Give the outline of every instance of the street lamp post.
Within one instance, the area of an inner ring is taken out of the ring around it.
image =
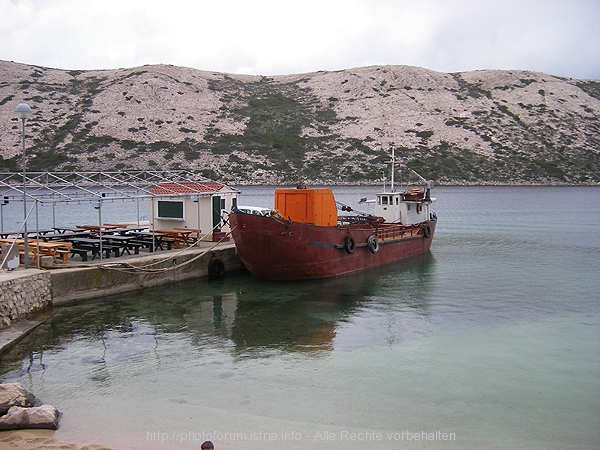
[[[28,242],[27,219],[27,205],[26,198],[27,200],[26,189],[27,182],[26,171],[26,158],[25,135],[25,123],[27,119],[31,118],[32,114],[31,108],[26,103],[21,103],[14,109],[17,116],[22,122],[22,160],[23,182],[23,190],[24,220],[24,231],[23,235],[24,243],[24,262],[25,268],[29,268],[28,251]]]

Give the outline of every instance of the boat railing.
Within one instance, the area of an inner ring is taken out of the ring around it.
[[[398,224],[398,225],[389,224],[378,228],[377,229],[376,235],[378,239],[383,241],[385,240],[400,239],[415,236],[419,234],[420,227],[415,225],[416,226],[406,226]]]

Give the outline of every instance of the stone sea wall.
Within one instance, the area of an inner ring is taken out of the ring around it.
[[[218,249],[208,251],[201,249],[189,249],[184,253],[167,255],[161,254],[154,254],[128,259],[126,263],[112,262],[98,263],[51,270],[22,270],[0,273],[0,328],[8,327],[15,322],[26,318],[33,313],[54,305],[58,305],[172,283],[194,278],[211,277],[209,267],[212,259],[217,258],[221,262],[224,273],[232,274],[241,269],[241,263],[232,243],[220,245]]]
[[[189,250],[182,254],[165,257],[160,253],[127,260],[127,265],[108,263],[101,265],[91,264],[87,267],[52,271],[52,305],[58,305],[152,287],[181,281],[189,279],[209,276],[208,268],[211,258],[215,257],[222,261],[225,271],[230,273],[240,269],[241,263],[232,243],[209,253],[201,249]]]
[[[0,328],[9,326],[14,322],[23,319],[33,313],[52,305],[52,299],[51,276],[50,272],[34,271],[24,271],[21,273],[16,273],[11,278],[3,280],[0,284]]]

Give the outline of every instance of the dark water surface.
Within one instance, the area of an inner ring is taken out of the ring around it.
[[[55,315],[0,360],[1,381],[21,383],[43,401],[55,405],[63,414],[56,438],[81,444],[97,442],[119,449],[197,449],[203,440],[212,439],[218,449],[281,449],[304,448],[347,449],[451,448],[600,449],[600,189],[591,187],[439,187],[435,191],[439,221],[431,253],[352,276],[306,282],[261,282],[245,274],[214,282],[199,280],[58,308]],[[272,207],[271,188],[243,188],[245,204]],[[378,188],[334,188],[337,199],[353,206]]]

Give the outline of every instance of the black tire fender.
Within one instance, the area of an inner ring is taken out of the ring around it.
[[[356,248],[356,244],[354,240],[351,235],[347,235],[345,239],[344,246],[345,249],[348,254],[353,254]]]
[[[423,234],[424,238],[429,238],[431,235],[431,229],[428,223],[427,223],[423,225]]]
[[[376,236],[374,235],[370,235],[367,241],[367,245],[369,250],[372,254],[376,254],[378,252],[379,248],[379,243]]]
[[[223,276],[225,272],[225,267],[223,262],[218,258],[212,258],[208,264],[208,274],[209,278],[213,279],[215,278],[219,278]]]

